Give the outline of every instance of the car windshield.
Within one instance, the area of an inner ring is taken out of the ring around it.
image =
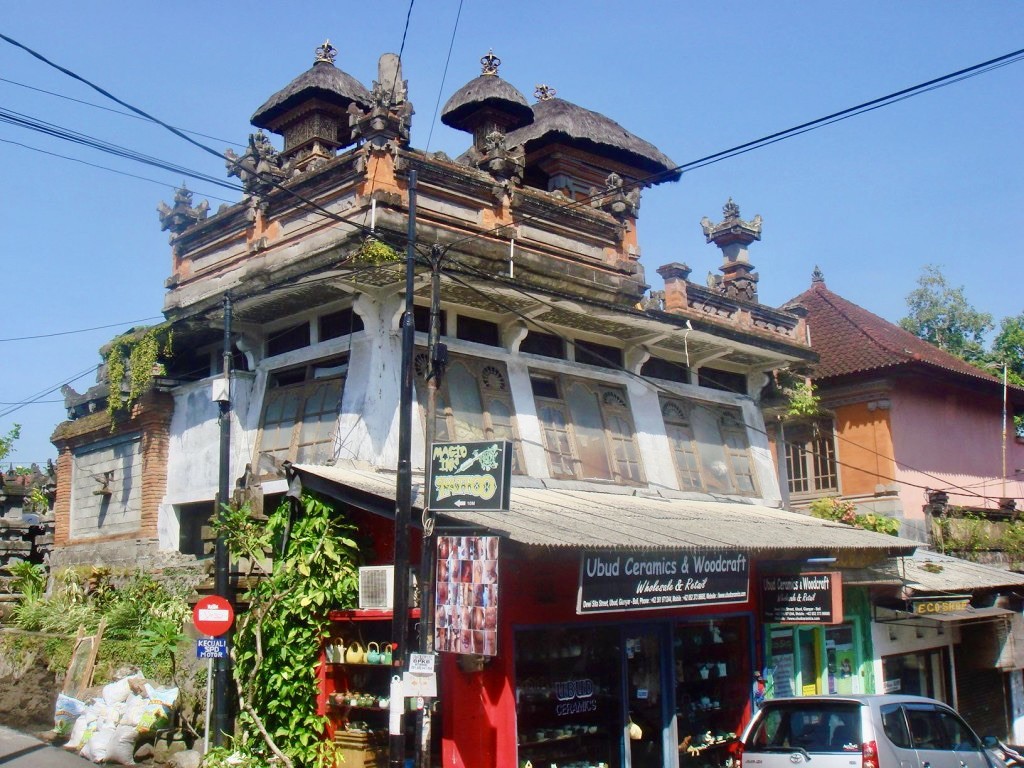
[[[801,749],[810,752],[842,752],[859,751],[861,747],[861,732],[860,705],[855,703],[809,702],[780,702],[766,705],[746,747],[749,751]]]

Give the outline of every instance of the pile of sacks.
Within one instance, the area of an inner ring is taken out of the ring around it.
[[[76,752],[95,763],[108,762],[133,766],[136,744],[144,737],[155,737],[156,731],[170,727],[179,693],[178,688],[162,688],[154,686],[140,674],[135,674],[102,687],[102,696],[94,698],[89,703],[61,694],[58,698],[55,713],[55,732],[70,735],[64,749]]]

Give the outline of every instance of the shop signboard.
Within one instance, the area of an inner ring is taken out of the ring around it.
[[[821,572],[796,574],[766,574],[761,577],[761,596],[762,618],[765,623],[784,624],[788,623],[809,624],[840,624],[843,619],[841,577],[840,572]]]
[[[428,508],[434,511],[509,511],[509,503],[512,454],[512,444],[508,441],[498,441],[432,443],[430,454],[430,478],[428,486]]]
[[[743,603],[749,600],[749,558],[744,554],[733,551],[710,550],[702,552],[671,552],[653,553],[584,551],[581,557],[577,607],[577,614],[666,609],[684,607]]]
[[[497,634],[499,538],[494,536],[437,536],[437,571],[435,589],[435,648],[442,652],[494,656],[497,652]]]
[[[971,595],[964,596],[949,596],[940,598],[930,597],[926,599],[911,601],[912,611],[915,615],[931,615],[953,613],[967,610],[970,605]]]

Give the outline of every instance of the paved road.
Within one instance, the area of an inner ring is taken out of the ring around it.
[[[81,768],[94,764],[78,755],[50,745],[30,736],[0,725],[0,767],[5,768]]]

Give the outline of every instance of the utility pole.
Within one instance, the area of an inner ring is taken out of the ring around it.
[[[230,382],[232,362],[231,343],[232,308],[230,293],[225,293],[223,300],[224,319],[222,389],[216,398],[219,406],[219,490],[214,512],[215,516],[220,516],[220,505],[230,503]],[[229,657],[215,658],[213,702],[214,746],[222,746],[225,734],[232,730],[228,709],[227,695],[229,676]],[[214,593],[232,603],[232,597],[229,593],[227,542],[222,532],[216,537],[215,556]]]
[[[404,721],[405,695],[397,696],[402,672],[408,669],[409,657],[408,639],[409,603],[409,543],[412,501],[411,444],[414,338],[415,329],[413,308],[416,216],[416,171],[410,169],[408,187],[408,215],[405,292],[405,309],[402,322],[401,382],[399,412],[399,435],[396,498],[394,562],[394,599],[392,623],[392,636],[397,647],[394,663],[390,702],[389,737],[389,765],[393,768],[404,768],[405,756],[405,742]]]
[[[430,251],[431,285],[430,323],[428,338],[428,368],[427,377],[426,450],[424,466],[425,479],[429,481],[430,455],[431,447],[436,438],[436,400],[447,360],[447,347],[440,342],[440,267],[445,251],[439,244],[434,244]],[[420,573],[420,652],[430,654],[434,653],[434,584],[436,576],[436,541],[434,533],[435,517],[425,502],[422,523],[422,547]],[[419,713],[417,724],[417,768],[430,768],[432,715],[431,706],[427,705]],[[429,502],[430,494],[428,488],[425,497]],[[439,670],[435,668],[435,674],[439,674]]]

